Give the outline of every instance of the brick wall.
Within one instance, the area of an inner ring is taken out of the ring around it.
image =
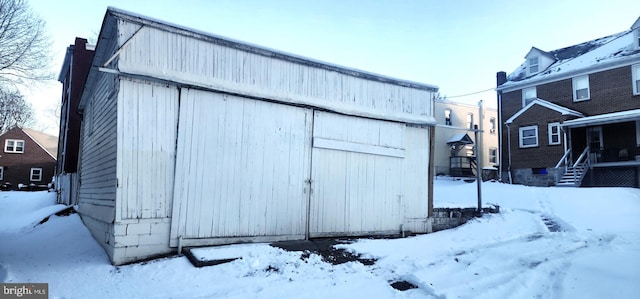
[[[38,185],[45,185],[51,182],[55,170],[56,160],[52,157],[34,141],[19,128],[13,128],[0,137],[0,144],[2,148],[0,151],[0,164],[3,168],[3,177],[0,184],[11,183],[11,189],[17,189],[19,183],[27,185],[31,183]],[[11,153],[5,152],[5,143],[6,139],[25,140],[24,153]],[[40,181],[31,181],[31,168],[42,168],[42,176]]]
[[[536,86],[537,97],[570,109],[578,111],[588,116],[636,109],[640,109],[640,96],[634,95],[632,90],[631,65],[595,73],[589,75],[590,100],[574,102],[573,95],[572,78],[565,79]],[[552,110],[535,106],[516,119],[510,126],[512,170],[517,169],[525,169],[549,167],[554,166],[562,155],[563,145],[548,145],[547,124],[550,122],[567,120],[572,118],[563,116]],[[522,109],[522,90],[516,90],[502,93],[502,120],[506,120]],[[519,127],[528,125],[538,125],[539,146],[534,148],[519,149]],[[509,150],[508,146],[507,127],[502,123],[502,135],[501,164],[508,167]],[[573,136],[574,143],[582,140],[580,136]]]

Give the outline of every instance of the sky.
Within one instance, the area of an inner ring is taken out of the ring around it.
[[[112,6],[146,16],[206,32],[298,55],[379,74],[439,86],[441,94],[450,100],[474,104],[481,100],[488,106],[496,107],[495,76],[498,71],[512,72],[524,61],[524,57],[532,46],[550,51],[627,30],[640,15],[640,0],[586,1],[582,0],[534,1],[498,0],[494,1],[386,0],[335,0],[313,1],[279,0],[184,0],[178,1],[156,0],[91,0],[29,0],[32,10],[46,21],[51,44],[53,72],[59,73],[67,46],[77,37],[96,40],[107,7]],[[40,130],[57,135],[57,120],[51,111],[61,100],[61,84],[55,81],[25,91],[25,95],[36,106]]]

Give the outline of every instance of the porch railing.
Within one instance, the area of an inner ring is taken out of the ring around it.
[[[556,171],[562,167],[563,173],[566,173],[568,169],[571,165],[570,165],[572,158],[572,150],[573,149],[569,148],[558,162],[555,167]],[[560,178],[556,178],[556,182],[558,179]]]
[[[559,185],[560,182],[567,179],[571,179],[571,185],[576,186],[580,185],[587,171],[590,167],[590,162],[591,162],[589,158],[590,148],[586,147],[581,154],[576,160],[575,162],[571,162],[571,148],[565,153],[556,166],[556,170],[562,169],[561,176],[558,175],[559,171],[556,171],[556,185]]]

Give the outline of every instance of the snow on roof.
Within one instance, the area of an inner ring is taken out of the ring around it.
[[[527,105],[521,109],[515,114],[507,120],[505,121],[506,125],[511,123],[522,114],[535,105],[539,105],[546,108],[557,111],[563,115],[570,115],[579,117],[583,117],[584,115],[577,111],[558,105],[542,99],[536,98]]]
[[[472,144],[473,144],[473,142],[469,136],[465,133],[460,133],[462,134],[456,134],[451,137],[447,142],[448,145],[455,143]]]
[[[544,82],[572,76],[582,73],[593,72],[593,70],[614,67],[620,64],[630,63],[630,61],[640,61],[640,50],[634,49],[633,30],[627,30],[625,31],[571,46],[547,52],[540,50],[542,52],[549,53],[556,61],[545,70],[527,77],[526,67],[528,63],[525,61],[514,71],[507,76],[507,82],[499,86],[497,90],[504,90]]]
[[[562,126],[567,127],[580,127],[596,125],[603,124],[624,122],[629,121],[636,120],[640,120],[640,109],[634,109],[636,110],[631,110],[612,113],[598,115],[585,117],[567,121],[563,122]]]

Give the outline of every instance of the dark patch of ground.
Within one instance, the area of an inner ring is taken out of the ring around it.
[[[406,291],[406,290],[418,288],[419,287],[409,282],[402,280],[404,281],[397,281],[390,283],[390,286],[397,290],[402,291]]]
[[[73,206],[72,206],[65,208],[66,209],[60,211],[54,214],[57,216],[69,216],[69,215],[77,213]]]
[[[287,241],[272,243],[272,246],[289,251],[303,251],[301,258],[306,259],[312,254],[317,254],[321,256],[325,262],[337,265],[349,262],[358,262],[364,265],[369,266],[375,264],[376,260],[372,259],[364,258],[358,254],[354,254],[343,249],[335,248],[334,245],[351,243],[355,240],[352,239],[317,238],[317,239],[294,241]]]

